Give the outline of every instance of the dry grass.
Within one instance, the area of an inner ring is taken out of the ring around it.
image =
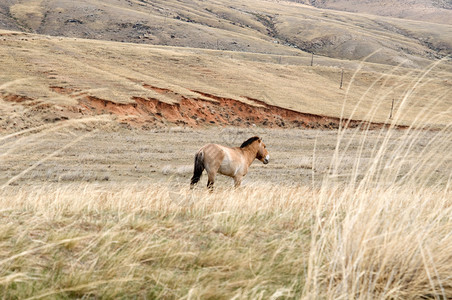
[[[448,298],[452,296],[451,277],[451,188],[421,187],[406,185],[372,186],[363,187],[331,185],[325,183],[320,189],[267,184],[250,185],[236,191],[220,188],[213,193],[165,185],[76,184],[11,187],[2,190],[1,247],[1,291],[4,298],[49,297],[92,297],[115,298],[119,297],[194,298],[268,298],[272,297],[307,298]]]
[[[32,0],[25,3],[18,3],[11,6],[9,10],[12,18],[13,18],[19,22],[19,24],[34,31],[38,29],[43,21],[44,14],[42,4],[43,0]]]
[[[390,150],[383,152],[381,160],[388,171],[403,158],[403,162],[396,176],[404,176],[418,161],[418,157],[424,155],[426,146],[431,144],[435,140],[446,140],[448,135],[442,132],[418,131],[414,140],[404,131],[395,131],[390,134],[377,131],[363,132],[346,131],[341,138],[341,143],[337,145],[338,132],[332,131],[310,130],[272,130],[257,128],[242,129],[234,128],[196,130],[180,128],[163,129],[150,131],[112,130],[101,129],[97,118],[82,120],[96,122],[98,130],[84,134],[83,124],[68,121],[65,127],[50,127],[39,132],[25,133],[21,136],[12,136],[0,142],[0,157],[3,162],[0,168],[0,187],[8,182],[19,185],[57,183],[110,181],[118,184],[156,181],[164,184],[170,182],[178,187],[185,187],[192,174],[194,153],[204,144],[210,142],[238,146],[245,140],[254,135],[262,136],[268,146],[272,160],[271,164],[265,165],[254,163],[243,184],[272,182],[276,184],[294,183],[311,186],[314,177],[315,186],[321,186],[323,177],[328,174],[333,176],[341,183],[348,182],[353,173],[356,180],[361,180],[374,162],[377,150],[384,146]],[[436,159],[440,157],[447,158],[445,149],[439,148],[434,160],[425,162],[424,168],[435,170],[435,176],[429,180],[429,184],[435,183],[437,178],[447,176],[449,169],[436,164]],[[230,187],[232,183],[230,178],[218,176],[218,186]],[[381,181],[392,182],[393,178],[389,179],[380,174]],[[339,166],[332,169],[333,158]],[[401,156],[402,151],[409,151],[410,155]],[[341,156],[335,158],[336,146]],[[206,178],[202,178],[202,185],[206,184]],[[104,128],[109,128],[109,123],[105,123]]]
[[[324,8],[340,10],[385,16],[389,16],[395,18],[402,18],[428,22],[441,23],[450,25],[452,21],[451,19],[450,2],[443,0],[426,0],[404,1],[399,1],[389,0],[383,3],[356,1],[345,1],[338,0],[334,1],[325,1],[317,2],[313,5]],[[303,1],[307,3],[311,1]]]
[[[390,71],[381,66],[363,63],[361,68],[382,73],[349,73],[350,84],[337,95],[340,101],[318,108],[339,115],[363,116],[371,120],[387,119],[387,111],[374,99],[390,99],[399,86],[401,96],[391,124],[408,123],[409,129],[315,131],[214,128],[202,130],[175,128],[146,131],[118,129],[110,116],[71,120],[29,128],[0,136],[0,295],[4,298],[162,298],[166,299],[237,298],[367,299],[372,298],[401,299],[452,299],[452,192],[451,127],[448,73],[433,66],[421,72],[397,68]],[[272,74],[261,85],[269,83],[290,85],[300,77],[290,79],[286,71],[299,69],[313,89],[310,97],[321,90],[313,78],[332,78],[331,67],[278,66],[255,54],[222,57],[224,53],[186,49],[124,45],[91,41],[63,41],[27,35],[8,38],[7,46],[13,52],[25,42],[35,45],[16,55],[15,68],[1,79],[2,92],[26,92],[33,87],[44,94],[40,100],[52,102],[54,95],[48,90],[49,82],[80,88],[84,92],[114,95],[114,90],[93,90],[93,86],[113,87],[118,79],[122,84],[117,90],[128,94],[152,92],[142,89],[141,83],[162,84],[181,93],[193,88],[221,94],[244,95],[242,91],[253,89],[254,75]],[[243,188],[231,190],[232,183],[221,178],[212,194],[203,188],[188,189],[193,152],[208,141],[236,145],[253,134],[263,135],[273,160],[269,165],[254,164]],[[210,71],[219,68],[229,75],[215,79],[223,85],[211,86],[210,76],[193,76],[200,67]],[[15,114],[7,122],[15,122],[22,109],[33,116],[33,110],[1,101],[1,109]],[[153,76],[131,58],[141,58],[146,53],[160,76]],[[177,59],[192,70],[175,78],[179,66],[170,60]],[[420,95],[431,96],[432,101],[411,110],[412,103],[419,103]],[[115,58],[113,64],[106,51],[113,55],[120,53],[128,59]],[[68,69],[69,58],[78,55],[79,59]],[[91,71],[84,77],[78,76],[85,67]],[[324,99],[334,99],[326,87]],[[389,84],[395,78],[402,81],[395,85]],[[3,57],[10,67],[12,59]],[[26,70],[33,79],[25,79]],[[30,62],[40,61],[38,68]],[[36,40],[20,41],[31,37]]]
[[[433,56],[450,54],[451,43],[450,22],[451,10],[436,8],[431,1],[402,1],[384,0],[376,4],[359,1],[337,1],[326,3],[314,3],[307,5],[287,1],[249,0],[245,2],[235,0],[210,2],[195,0],[182,2],[174,0],[130,1],[82,0],[77,1],[63,0],[56,2],[36,0],[10,0],[0,5],[0,28],[5,29],[17,28],[23,31],[49,35],[161,45],[260,53],[287,54],[303,54],[303,50],[341,59],[359,60],[380,47],[385,54],[372,58],[372,62],[397,64],[402,60],[407,60],[407,65],[422,66]],[[409,18],[413,17],[419,21],[397,19],[404,16]],[[396,18],[391,18],[365,14],[366,13],[380,14]],[[334,9],[354,11],[354,13],[341,12]],[[320,9],[312,6],[331,8],[333,9]]]
[[[242,129],[226,129],[215,137],[214,130],[195,131],[179,128],[147,134],[155,140],[144,145],[145,132],[121,131],[104,134],[96,132],[84,137],[74,129],[58,129],[44,139],[46,147],[52,148],[52,138],[59,139],[70,134],[81,137],[74,149],[86,149],[77,159],[69,147],[56,156],[51,148],[43,158],[39,143],[26,133],[12,142],[13,135],[3,138],[4,160],[21,160],[14,149],[27,137],[34,149],[23,148],[22,161],[30,153],[29,163],[40,158],[42,165],[35,164],[36,175],[27,178],[28,173],[0,189],[0,269],[1,295],[5,298],[135,298],[274,298],[336,298],[446,299],[452,297],[452,243],[451,141],[450,125],[439,131],[411,130],[353,131],[267,131],[266,141],[272,154],[271,169],[254,164],[250,176],[256,180],[237,190],[231,190],[232,183],[219,182],[213,194],[200,187],[190,191],[185,167],[193,157],[187,154],[182,160],[171,159],[183,153],[176,149],[159,146],[163,139],[187,151],[209,136],[226,139],[249,134]],[[178,165],[169,179],[159,172],[153,181],[113,177],[110,183],[98,179],[88,184],[73,174],[72,181],[51,183],[42,179],[41,173],[52,163],[77,167],[77,162],[85,161],[84,170],[96,170],[96,166],[103,158],[115,168],[128,162],[130,168],[137,155],[150,151],[153,161]],[[113,135],[122,138],[122,147],[104,147],[107,140],[114,144]],[[286,170],[306,170],[304,182]],[[296,137],[308,141],[291,148]],[[130,152],[124,161],[112,159],[124,157],[126,148]],[[297,160],[296,152],[305,151]],[[104,152],[97,151],[96,140],[100,147]],[[305,152],[312,152],[309,159]]]
[[[383,122],[387,120],[393,98],[397,108],[412,84],[436,58],[450,55],[452,37],[448,25],[387,18],[320,9],[292,2],[255,0],[206,2],[197,0],[186,2],[172,0],[146,1],[117,1],[89,0],[52,2],[37,0],[12,0],[0,6],[0,16],[5,18],[1,23],[16,23],[26,31],[77,38],[64,38],[2,31],[0,63],[4,71],[0,76],[0,98],[11,94],[29,97],[43,105],[63,106],[73,104],[83,96],[90,95],[119,103],[130,103],[132,97],[154,98],[167,102],[178,102],[181,96],[192,98],[201,97],[193,90],[246,101],[244,96],[259,99],[269,103],[303,112],[334,116],[340,112],[345,92],[339,88],[341,69],[345,70],[345,88],[353,85],[353,93],[348,93],[349,101],[344,110],[344,116],[350,116],[356,106],[355,118],[365,119],[370,107],[377,107],[373,120]],[[451,63],[446,59],[421,82],[424,88],[410,97],[411,103],[404,108],[405,118],[398,118],[401,123],[409,123],[432,101],[451,89]],[[450,108],[450,100],[446,96],[440,107],[427,109],[433,116]],[[145,88],[143,84],[169,89],[174,94],[161,94]],[[406,7],[388,0],[382,9]],[[69,92],[62,96],[51,87],[69,88]],[[365,56],[370,63],[364,63],[359,74],[353,74]],[[152,44],[146,45],[106,42],[110,40]],[[442,118],[428,118],[438,124],[448,123]],[[336,0],[334,4],[343,8],[351,4]],[[310,67],[311,56],[306,51],[315,53],[314,67]],[[80,36],[96,40],[81,40]],[[30,117],[25,111],[24,120]],[[360,99],[366,93],[371,96]],[[356,8],[369,6],[365,3]]]

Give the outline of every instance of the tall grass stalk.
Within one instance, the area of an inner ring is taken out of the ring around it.
[[[416,90],[422,87],[424,77],[442,61],[431,65],[415,79],[407,90],[390,126],[381,130],[379,136],[383,140],[374,146],[369,163],[362,162],[362,155],[369,137],[367,123],[353,133],[362,138],[353,169],[343,184],[337,183],[337,176],[342,175],[341,168],[342,162],[349,158],[350,141],[344,139],[344,133],[350,129],[340,128],[334,157],[329,174],[325,175],[318,200],[321,207],[329,207],[328,211],[317,209],[313,224],[310,247],[309,270],[303,294],[304,298],[393,298],[397,299],[430,298],[449,299],[452,295],[452,237],[450,233],[452,228],[452,210],[451,175],[452,159],[449,152],[452,146],[451,119],[440,128],[430,128],[431,111],[445,97],[450,97],[450,91],[444,91],[443,96],[424,103],[424,108],[403,133],[396,129],[396,125],[400,124]],[[375,106],[369,109],[367,120],[372,120],[381,104],[387,101],[387,95],[377,95],[374,100]],[[438,170],[443,168],[449,171],[442,176]],[[425,133],[434,130],[427,140]],[[415,149],[420,144],[424,145],[422,149]],[[450,115],[450,110],[444,114]]]

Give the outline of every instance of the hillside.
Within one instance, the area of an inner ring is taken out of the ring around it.
[[[304,4],[292,2],[255,0],[245,1],[133,1],[82,1],[6,0],[0,5],[0,49],[0,88],[1,108],[0,130],[7,131],[30,128],[34,125],[87,116],[106,114],[123,125],[144,128],[174,124],[192,127],[210,125],[328,128],[339,127],[339,117],[383,123],[387,122],[392,108],[398,115],[397,124],[410,125],[421,112],[425,111],[423,124],[443,125],[451,119],[452,64],[445,56],[452,52],[452,33],[450,25],[430,23],[339,11],[314,7],[317,3]]]
[[[396,65],[403,62],[411,67],[422,67],[428,64],[428,60],[440,58],[452,53],[452,25],[429,23],[320,9],[314,7],[343,9],[366,13],[371,12],[371,4],[356,5],[356,1],[312,1],[307,5],[292,2],[256,0],[242,1],[206,1],[194,0],[189,1],[163,0],[152,1],[124,0],[106,1],[102,0],[58,1],[30,0],[7,0],[0,3],[0,28],[56,36],[74,37],[101,40],[236,51],[279,54],[285,54],[304,51],[335,58],[358,60],[381,48],[380,54],[369,59],[374,62]],[[384,6],[390,11],[410,11],[418,6],[405,3],[392,2],[386,0]],[[435,16],[440,12],[435,10]],[[435,7],[447,11],[451,10]]]
[[[422,21],[427,22],[452,25],[452,2],[447,0],[413,0],[409,1],[405,0],[362,1],[356,0],[312,0],[307,2],[312,5],[321,8],[369,14]]]
[[[315,127],[327,125],[338,126],[337,120],[327,119],[320,122],[317,117],[308,114],[335,118],[340,117],[342,109],[346,118],[387,122],[394,99],[394,110],[400,112],[398,119],[399,124],[410,124],[424,109],[430,113],[424,115],[427,121],[430,114],[443,114],[430,121],[436,124],[447,123],[450,118],[452,75],[450,64],[446,62],[440,63],[430,72],[398,68],[377,64],[345,61],[316,57],[312,67],[310,55],[270,55],[189,48],[143,45],[101,41],[52,37],[23,33],[2,31],[0,35],[2,42],[2,53],[0,63],[5,72],[0,75],[0,89],[2,115],[1,126],[4,130],[26,129],[33,125],[92,115],[108,114],[121,123],[147,128],[169,123],[192,126],[216,125],[230,125],[249,126],[253,124],[274,127]],[[344,69],[344,88],[340,88],[341,68]],[[420,89],[412,90],[417,80]],[[403,111],[398,109],[403,103]],[[405,100],[408,91],[410,97]]]
[[[0,0],[0,293],[4,299],[452,299],[452,26],[449,22],[450,1],[434,0],[369,1],[343,0]],[[269,156],[263,155],[257,140],[239,149],[252,136],[258,136]],[[202,146],[209,143],[238,148],[230,151]],[[201,168],[206,171],[195,187],[190,184]],[[424,4],[433,14],[422,14]],[[222,175],[227,169],[235,178]]]

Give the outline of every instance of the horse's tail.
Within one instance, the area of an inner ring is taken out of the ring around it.
[[[200,179],[205,168],[204,167],[204,153],[201,149],[195,156],[194,165],[194,171],[193,176],[191,179],[191,187],[193,187]]]

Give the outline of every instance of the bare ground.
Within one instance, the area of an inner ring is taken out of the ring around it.
[[[337,180],[347,182],[357,166],[358,178],[367,171],[378,148],[384,141],[386,137],[385,129],[367,132],[351,130],[345,134],[339,147],[343,157],[336,175],[332,173],[330,168],[337,144],[338,132],[333,130],[267,129],[257,127],[249,128],[235,128],[231,127],[196,130],[179,127],[165,128],[154,130],[136,130],[113,129],[111,122],[102,122],[96,121],[89,127],[91,131],[86,131],[86,124],[68,124],[67,128],[57,127],[44,128],[38,133],[3,138],[0,145],[2,162],[0,169],[0,186],[8,182],[17,185],[25,185],[48,182],[52,183],[97,182],[102,184],[108,182],[160,182],[186,187],[192,174],[194,155],[199,148],[207,143],[216,143],[232,146],[238,146],[245,140],[254,135],[260,135],[267,145],[271,156],[271,161],[267,166],[255,161],[243,184],[272,182],[284,185],[309,185],[323,181],[324,176],[331,175]],[[439,132],[417,132],[415,140],[403,130],[398,132],[394,131],[386,153],[388,162],[395,160],[393,150],[404,145],[398,152],[403,152],[407,146],[412,152],[399,172],[401,177],[416,163],[416,157],[444,133]],[[446,157],[444,163],[431,180],[432,184],[439,178],[448,177],[452,161]],[[228,188],[232,186],[232,180],[219,174],[218,186]],[[205,185],[205,177],[200,185]],[[74,145],[70,143],[79,139]],[[413,140],[411,146],[408,140]]]

